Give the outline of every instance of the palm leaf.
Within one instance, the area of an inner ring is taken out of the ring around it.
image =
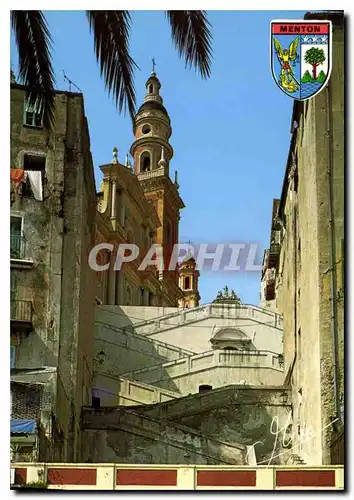
[[[211,74],[211,69],[212,47],[211,49],[212,35],[209,28],[210,24],[207,19],[206,15],[204,11],[165,11],[172,30],[172,38],[179,53],[180,57],[184,57],[186,61],[186,66],[192,67],[193,66],[200,72],[203,78],[208,78]]]
[[[52,128],[54,120],[54,78],[51,60],[51,38],[43,12],[34,10],[32,11],[11,11],[11,19],[12,25],[15,35],[19,58],[19,80],[29,88],[29,103],[34,106],[38,99],[43,99],[43,125],[49,129]]]
[[[100,65],[101,75],[104,76],[106,87],[110,93],[114,95],[115,100],[120,112],[128,107],[132,119],[134,118],[135,110],[134,68],[139,68],[130,55],[129,50],[130,16],[127,11],[87,11],[87,15],[90,24],[90,28],[94,35],[94,43],[96,58]]]

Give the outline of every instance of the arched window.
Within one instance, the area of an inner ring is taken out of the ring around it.
[[[153,86],[151,83],[149,86],[149,93],[152,94],[153,92]]]
[[[146,151],[141,155],[140,160],[140,170],[143,172],[150,171],[151,167],[151,162],[150,153]]]
[[[187,276],[185,277],[184,286],[185,290],[189,290],[191,287],[191,280],[189,276]]]

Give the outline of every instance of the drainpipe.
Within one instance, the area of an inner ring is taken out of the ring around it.
[[[333,365],[334,371],[333,375],[334,409],[334,418],[341,420],[341,417],[339,409],[340,405],[339,397],[338,362],[338,338],[337,331],[336,298],[335,265],[335,243],[334,224],[333,201],[333,175],[332,171],[333,167],[332,148],[333,148],[332,133],[332,99],[330,83],[326,86],[327,122],[327,144],[328,148],[327,153],[328,196],[328,209],[330,240],[330,253],[329,257],[330,261],[330,270],[331,318],[331,331],[333,355]]]

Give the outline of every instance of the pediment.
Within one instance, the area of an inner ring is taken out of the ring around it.
[[[236,328],[228,327],[224,328],[222,328],[217,331],[211,340],[211,342],[228,341],[233,341],[231,342],[240,341],[248,341],[250,340],[248,336],[241,330]]]

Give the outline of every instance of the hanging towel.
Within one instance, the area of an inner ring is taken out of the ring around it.
[[[30,170],[26,172],[29,179],[32,191],[35,199],[39,201],[43,201],[42,184],[42,172],[40,171],[34,171]]]
[[[24,171],[23,169],[11,168],[10,175],[11,181],[16,182],[14,183],[19,183],[24,180],[25,174],[24,176]]]

